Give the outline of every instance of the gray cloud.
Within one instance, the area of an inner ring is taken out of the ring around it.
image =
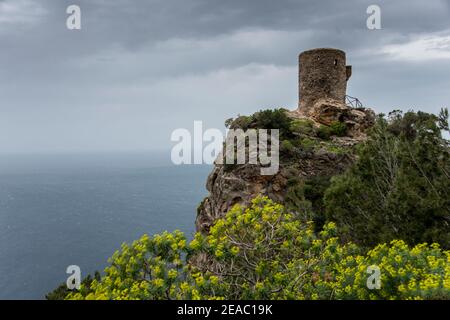
[[[237,1],[191,0],[114,1],[0,0],[0,152],[38,152],[159,149],[170,147],[170,131],[180,127],[191,129],[193,120],[203,120],[206,126],[221,127],[225,118],[261,109],[283,106],[294,109],[297,102],[297,56],[300,51],[314,47],[338,47],[347,51],[349,63],[355,67],[348,92],[380,112],[386,112],[393,108],[417,108],[435,112],[450,101],[449,87],[450,51],[449,45],[450,11],[448,0],[377,1],[382,11],[382,30],[370,31],[366,28],[366,9],[373,1],[350,0],[346,1],[242,0]],[[80,5],[82,12],[82,31],[70,31],[65,28],[66,7],[74,3]]]

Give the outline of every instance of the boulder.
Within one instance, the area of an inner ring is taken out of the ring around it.
[[[341,102],[331,99],[319,99],[309,111],[306,116],[312,119],[317,123],[329,126],[334,122],[342,122],[346,123],[348,130],[348,135],[352,137],[356,137],[362,134],[365,130],[373,125],[375,121],[375,113],[370,108],[353,108]]]

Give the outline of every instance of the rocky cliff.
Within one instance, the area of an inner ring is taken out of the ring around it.
[[[238,128],[245,129],[261,127],[261,123],[265,124],[265,129],[278,128],[278,122],[289,123],[280,128],[280,166],[278,172],[273,175],[261,175],[260,165],[245,164],[237,165],[216,164],[208,177],[206,185],[209,195],[199,204],[196,222],[196,230],[206,233],[217,218],[223,217],[230,208],[237,203],[245,205],[253,198],[258,195],[265,195],[274,200],[288,206],[299,214],[309,215],[313,206],[316,211],[320,211],[320,203],[315,203],[315,194],[320,191],[321,183],[326,185],[331,177],[344,171],[354,161],[355,157],[353,152],[354,146],[365,139],[365,131],[374,123],[375,115],[371,109],[363,108],[353,108],[333,100],[321,99],[306,114],[298,111],[288,111],[283,109],[267,112],[258,112],[251,116],[241,116],[228,122],[229,127],[233,129]],[[280,121],[279,114],[274,122],[267,121],[270,117],[274,118],[276,112],[281,113],[284,118]],[[314,185],[313,189],[308,189],[308,184],[314,180]],[[260,119],[265,117],[264,122]]]

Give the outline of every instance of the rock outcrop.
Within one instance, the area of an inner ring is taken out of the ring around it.
[[[275,175],[261,175],[260,166],[251,164],[233,165],[216,164],[208,177],[206,185],[209,195],[199,204],[196,225],[196,231],[207,232],[216,219],[223,217],[234,204],[247,205],[256,195],[264,195],[280,203],[286,204],[286,197],[289,191],[291,181],[306,181],[315,177],[330,177],[341,173],[354,162],[353,146],[365,140],[364,130],[370,127],[374,120],[374,112],[369,109],[352,110],[348,107],[332,103],[326,100],[317,103],[317,109],[313,108],[310,116],[301,115],[296,111],[287,113],[293,120],[308,121],[315,131],[321,126],[340,121],[348,126],[348,134],[340,137],[334,135],[328,140],[320,139],[313,133],[305,134],[299,132],[295,138],[302,141],[299,147],[294,147],[290,149],[283,149],[282,143],[280,153],[280,168]],[[307,138],[308,146],[304,145]]]
[[[238,203],[246,206],[251,200],[258,195],[265,195],[277,202],[284,203],[288,188],[288,181],[293,178],[307,179],[316,176],[332,176],[344,171],[355,159],[348,153],[338,154],[322,149],[316,152],[305,152],[301,158],[296,161],[282,160],[280,166],[278,173],[272,176],[264,176],[260,174],[260,167],[256,165],[240,165],[228,172],[225,165],[215,165],[213,171],[209,174],[206,185],[209,195],[199,204],[196,226],[197,231],[208,232],[210,227],[216,219],[223,217],[232,206]]]
[[[264,119],[258,122],[256,114],[250,117],[240,117],[232,122],[237,127],[243,129],[254,128],[265,129],[278,128],[277,121],[283,121],[279,125],[286,131],[280,142],[280,165],[277,173],[269,176],[261,175],[261,166],[248,164],[236,165],[216,164],[208,178],[206,187],[210,194],[199,204],[196,225],[198,231],[207,232],[216,219],[223,217],[232,206],[239,203],[245,205],[258,195],[264,195],[279,203],[294,202],[293,210],[303,211],[297,206],[305,199],[294,199],[302,196],[303,190],[295,190],[316,177],[328,178],[344,171],[354,160],[353,146],[366,139],[365,131],[375,123],[375,114],[371,109],[345,105],[347,84],[353,69],[346,65],[346,55],[344,51],[330,48],[320,48],[302,52],[299,57],[299,107],[282,115],[278,114],[271,119],[265,114]],[[286,122],[292,122],[292,128],[286,129]],[[291,118],[286,120],[286,114]]]
[[[301,110],[295,112],[301,117],[309,118],[317,123],[329,126],[335,122],[340,122],[345,123],[348,129],[347,135],[356,138],[366,134],[363,133],[374,124],[375,118],[375,113],[371,109],[360,107],[362,108],[355,108],[348,106],[344,103],[333,99],[323,98],[316,101],[310,109]]]

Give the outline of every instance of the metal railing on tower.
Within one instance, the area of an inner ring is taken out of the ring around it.
[[[346,95],[345,98],[345,104],[350,107],[353,108],[362,108],[363,106],[359,99],[355,97],[352,97],[348,95]]]

